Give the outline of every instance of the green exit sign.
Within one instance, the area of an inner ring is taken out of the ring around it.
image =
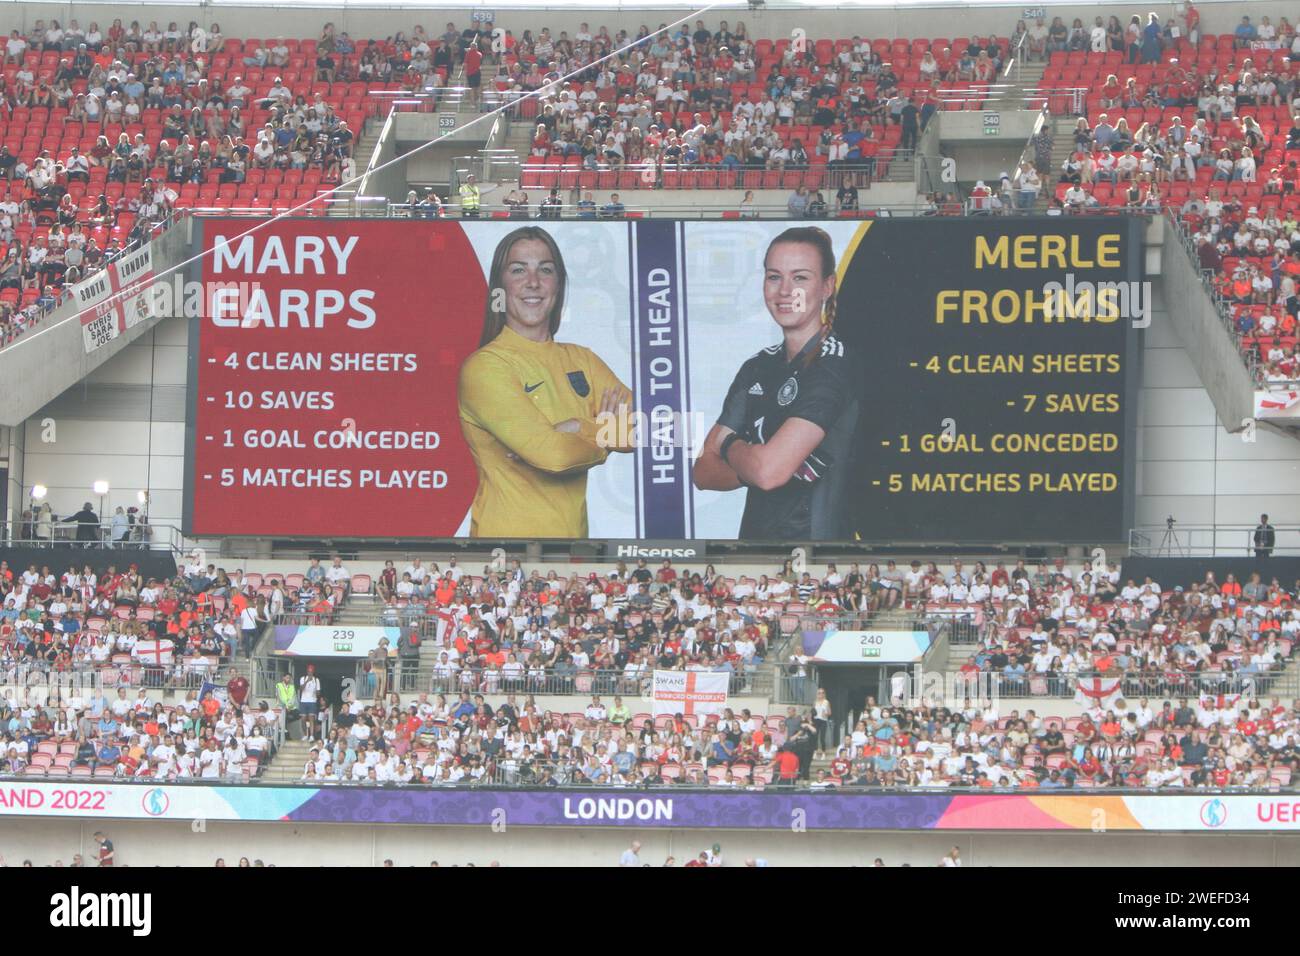
[[[1000,134],[1000,127],[994,126],[990,127],[985,127],[983,130],[984,135],[989,136],[995,136]]]
[[[877,658],[881,656],[881,648],[877,646],[875,647],[861,647],[863,658]]]

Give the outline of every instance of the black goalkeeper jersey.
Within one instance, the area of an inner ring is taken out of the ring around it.
[[[787,362],[783,343],[758,352],[742,365],[729,390],[718,423],[740,434],[744,441],[765,445],[790,418],[804,419],[822,428],[827,435],[814,453],[825,465],[818,480],[809,482],[793,478],[783,486],[768,492],[750,486],[738,538],[745,540],[815,541],[843,539],[849,537],[844,505],[849,478],[851,444],[859,412],[859,385],[850,354],[842,341],[831,333],[822,340],[818,354],[810,361]]]

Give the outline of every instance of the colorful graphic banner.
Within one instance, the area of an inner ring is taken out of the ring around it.
[[[0,817],[62,816],[101,819],[211,820],[487,826],[504,814],[510,826],[788,829],[794,814],[801,814],[810,830],[853,830],[1091,831],[1101,824],[1109,831],[1240,832],[1300,832],[1300,800],[1289,794],[1225,795],[1197,793],[1139,796],[1081,792],[1046,794],[845,793],[833,790],[790,792],[635,790],[497,790],[481,788],[323,787],[166,785],[13,779],[0,782]]]

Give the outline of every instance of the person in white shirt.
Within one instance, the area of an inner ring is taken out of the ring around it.
[[[321,683],[315,672],[314,665],[309,664],[307,672],[299,681],[299,708],[303,733],[302,739],[306,741],[315,737],[318,718],[317,713]]]
[[[13,30],[6,42],[6,48],[7,62],[12,63],[16,63],[20,62],[22,56],[28,45],[27,40],[19,34],[19,31]]]
[[[342,565],[340,558],[335,557],[330,568],[327,569],[325,576],[328,583],[334,586],[345,586],[351,581],[351,576],[347,569]]]
[[[200,751],[198,755],[198,762],[200,770],[200,777],[204,779],[215,779],[220,778],[223,754],[218,748],[215,738],[209,738],[207,747]]]

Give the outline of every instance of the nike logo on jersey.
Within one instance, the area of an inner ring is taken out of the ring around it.
[[[764,395],[764,391],[760,383],[754,383],[748,391],[748,394],[758,396]]]
[[[545,381],[530,385],[525,384],[525,393],[531,393],[541,386]]]

